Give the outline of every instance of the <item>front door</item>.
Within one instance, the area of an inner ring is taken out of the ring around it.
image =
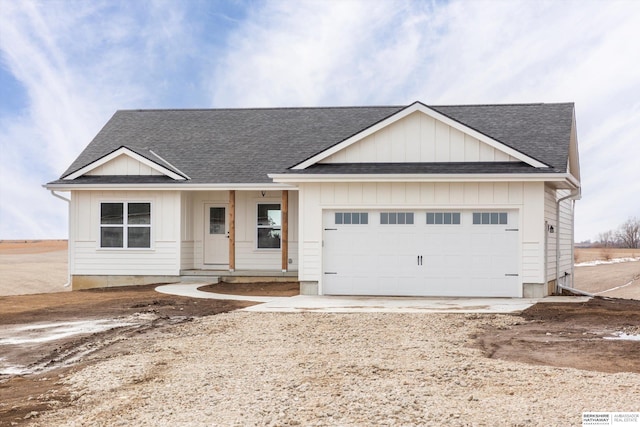
[[[205,204],[205,212],[204,259],[204,264],[219,265],[220,267],[229,265],[229,236],[227,206],[218,204]]]

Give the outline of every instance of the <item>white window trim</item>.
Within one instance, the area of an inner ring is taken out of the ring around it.
[[[149,252],[155,250],[154,229],[155,229],[154,218],[154,213],[153,202],[149,200],[129,200],[116,199],[112,200],[101,200],[98,202],[97,217],[98,226],[97,245],[97,251],[124,251]],[[126,223],[128,220],[128,203],[148,203],[150,206],[150,224],[138,224],[130,225]],[[124,246],[127,242],[129,227],[146,227],[150,228],[150,246],[142,248],[131,248]],[[101,207],[103,203],[119,203],[123,204],[123,224],[101,224]],[[123,227],[123,247],[102,247],[101,244],[101,230],[103,226],[106,227]]]
[[[280,252],[282,249],[282,223],[280,227],[262,226],[258,225],[258,221],[259,205],[276,204],[280,206],[280,211],[282,215],[282,203],[280,199],[274,200],[263,199],[256,202],[255,213],[254,217],[255,223],[255,241],[254,250],[258,252]],[[258,247],[259,241],[258,230],[261,228],[275,228],[280,230],[280,247],[276,248],[262,248]]]

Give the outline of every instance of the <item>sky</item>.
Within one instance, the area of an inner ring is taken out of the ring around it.
[[[284,1],[222,0],[65,0],[0,0],[0,239],[30,239],[67,238],[68,228],[67,203],[52,196],[42,185],[59,177],[117,109],[267,107],[368,105],[406,105],[418,100],[428,105],[549,102],[575,102],[582,181],[582,199],[576,203],[575,241],[595,240],[601,232],[615,229],[628,218],[640,215],[640,1],[603,1],[361,0]]]

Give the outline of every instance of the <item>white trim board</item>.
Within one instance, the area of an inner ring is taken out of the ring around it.
[[[74,172],[64,177],[63,180],[73,180],[115,159],[121,155],[127,156],[149,167],[166,176],[179,181],[186,180],[185,176],[178,174],[163,166],[149,159],[134,152],[126,147],[120,147],[120,148],[110,153]],[[162,160],[156,153],[151,153]]]

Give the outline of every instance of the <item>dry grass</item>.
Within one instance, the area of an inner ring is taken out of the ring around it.
[[[609,260],[619,258],[636,258],[640,257],[640,250],[638,249],[605,248],[575,248],[574,255],[574,261],[577,263],[599,260]]]

